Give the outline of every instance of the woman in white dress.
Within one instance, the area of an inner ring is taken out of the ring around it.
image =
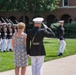
[[[24,34],[25,24],[21,22],[19,23],[18,24],[18,31],[14,33],[13,37],[12,38],[12,46],[14,54],[15,66],[15,75],[19,75],[19,69],[21,66],[21,75],[25,75],[27,63],[27,57],[26,44],[26,40],[27,36],[25,32]]]

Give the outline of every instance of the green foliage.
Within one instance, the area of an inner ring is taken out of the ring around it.
[[[26,0],[0,0],[0,8],[1,6],[0,11],[26,11]]]
[[[74,38],[76,38],[76,23],[68,23],[70,24],[66,24],[64,25],[65,29],[65,37]]]
[[[14,58],[13,53],[9,52],[3,52],[5,53],[1,52],[0,53],[0,73],[2,71],[6,71],[14,68]]]
[[[29,10],[32,14],[32,12],[36,13],[40,13],[43,12],[41,13],[51,11],[57,8],[57,4],[59,3],[59,0],[34,0],[36,1],[32,0],[28,0],[27,3],[28,8],[29,6]],[[31,7],[30,8],[30,6],[31,6]]]
[[[0,0],[0,11],[17,11],[24,12],[28,12],[36,14],[41,14],[39,13],[47,12],[55,10],[58,6],[60,0]]]
[[[50,27],[51,27],[51,28],[57,37],[57,28],[59,25],[59,23],[52,23]]]
[[[46,52],[45,61],[48,61],[60,58],[63,58],[61,57],[60,57],[56,54],[58,54],[58,46],[59,48],[58,43],[59,43],[57,39],[47,38],[49,39],[45,38],[44,41],[45,48]],[[14,56],[13,52],[0,52],[0,72],[10,70],[15,68],[14,65]],[[71,55],[76,54],[76,39],[67,39],[65,40],[67,44],[66,47],[66,48],[69,53],[70,56]],[[67,55],[66,51],[64,51],[64,56],[62,57],[68,56],[68,53]],[[28,62],[29,66],[31,62],[30,63],[30,58],[29,58]]]

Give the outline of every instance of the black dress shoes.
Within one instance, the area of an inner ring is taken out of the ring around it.
[[[58,56],[63,56],[63,53],[59,53]]]

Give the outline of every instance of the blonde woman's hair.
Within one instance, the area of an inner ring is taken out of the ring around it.
[[[24,24],[26,23],[20,22],[18,24],[18,29],[25,29],[26,25]]]

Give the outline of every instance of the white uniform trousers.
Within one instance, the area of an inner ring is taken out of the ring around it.
[[[66,46],[66,42],[63,40],[59,40],[60,42],[59,41],[60,46],[59,44],[59,50],[58,54],[61,53],[63,53]]]
[[[8,52],[11,48],[12,50],[12,39],[7,39],[7,50]]]
[[[44,56],[31,56],[31,60],[32,68],[32,75],[42,75],[42,71],[44,59]]]
[[[7,39],[2,39],[2,46],[1,51],[3,51],[1,52],[6,51],[7,47]]]
[[[0,38],[0,50],[1,52],[2,44],[2,38]]]

